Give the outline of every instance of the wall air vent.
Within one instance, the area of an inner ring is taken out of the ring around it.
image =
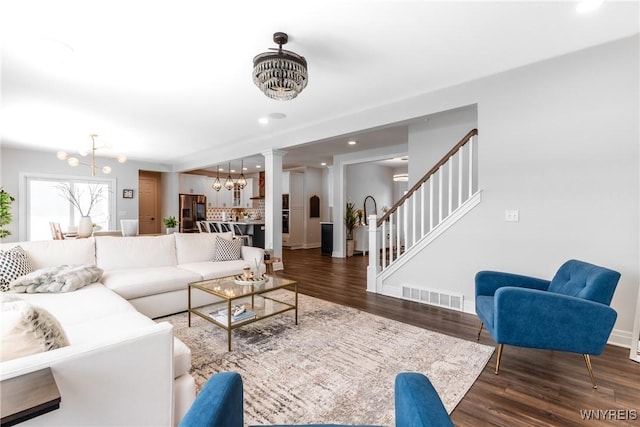
[[[406,299],[437,306],[452,309],[458,311],[463,311],[464,303],[464,297],[462,293],[446,292],[439,290],[419,288],[415,288],[403,285],[402,288],[402,297]]]

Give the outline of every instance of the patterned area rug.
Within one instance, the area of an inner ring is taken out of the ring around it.
[[[493,347],[444,335],[303,295],[299,295],[299,325],[295,325],[292,311],[232,331],[232,352],[227,352],[226,332],[197,316],[192,316],[192,328],[187,327],[187,312],[158,319],[174,324],[175,333],[192,351],[192,372],[199,390],[212,374],[222,371],[236,371],[242,375],[244,386],[245,423],[251,424],[296,423],[329,423],[394,425],[394,380],[397,373],[405,371],[422,372],[428,376],[441,397],[448,412],[452,411],[474,382],[493,353]],[[294,298],[291,292],[283,291],[287,298]]]

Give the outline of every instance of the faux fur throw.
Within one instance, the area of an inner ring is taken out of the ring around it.
[[[62,266],[48,267],[34,271],[15,280],[10,285],[10,289],[15,292],[30,293],[45,293],[70,292],[81,288],[89,284],[94,283],[100,280],[104,271],[96,266],[88,265],[60,265]]]

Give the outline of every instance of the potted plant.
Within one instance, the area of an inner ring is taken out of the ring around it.
[[[346,229],[346,246],[347,257],[353,256],[355,245],[353,238],[353,229],[357,226],[358,222],[358,215],[353,202],[348,202],[346,206],[345,214],[344,218],[344,222]]]
[[[166,232],[167,234],[171,234],[177,231],[177,221],[175,217],[175,216],[164,217],[163,220],[164,224],[166,228]]]
[[[15,200],[12,196],[3,189],[0,188],[0,238],[4,238],[10,235],[11,233],[10,231],[4,228],[6,225],[10,224],[12,220],[11,207],[12,202]]]

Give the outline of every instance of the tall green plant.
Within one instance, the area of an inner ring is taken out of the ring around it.
[[[0,188],[0,238],[4,238],[10,235],[11,233],[10,231],[4,228],[6,225],[10,224],[12,220],[11,207],[12,202],[15,200],[11,195],[4,190],[5,189]]]
[[[353,202],[348,202],[346,206],[344,221],[347,233],[346,234],[346,240],[353,240],[353,231],[356,226],[358,222],[358,218],[357,211]]]

